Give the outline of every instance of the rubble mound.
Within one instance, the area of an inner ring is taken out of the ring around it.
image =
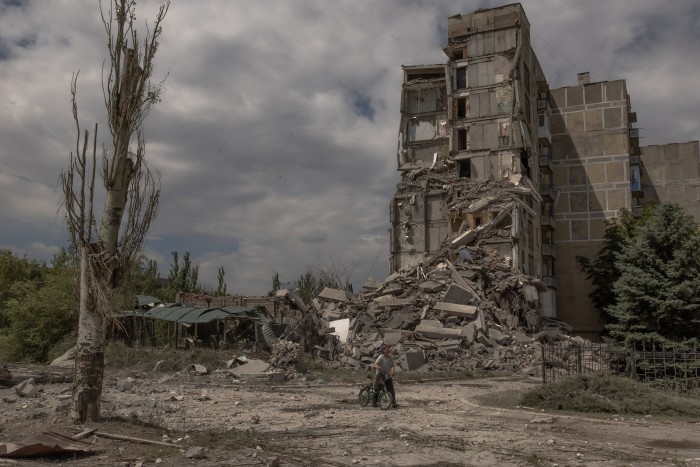
[[[444,248],[440,253],[420,264],[400,270],[380,282],[370,279],[365,283],[363,292],[356,296],[334,289],[325,289],[313,302],[314,308],[329,326],[337,344],[337,359],[345,366],[364,368],[375,359],[382,344],[392,345],[399,371],[455,371],[485,369],[524,372],[533,375],[541,372],[541,345],[537,338],[560,338],[558,324],[551,325],[542,317],[539,291],[546,291],[546,286],[537,278],[522,273],[510,265],[509,259],[479,246],[468,246],[460,248]]]
[[[301,344],[286,340],[278,340],[271,345],[271,354],[269,362],[273,367],[282,368],[294,367],[299,362],[303,360],[304,354],[304,349]]]

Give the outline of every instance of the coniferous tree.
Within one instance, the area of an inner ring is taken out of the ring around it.
[[[603,244],[597,256],[593,259],[581,256],[575,257],[581,270],[586,274],[586,278],[592,282],[594,289],[589,295],[595,308],[603,314],[609,323],[615,320],[605,310],[616,303],[616,295],[613,289],[613,285],[620,276],[621,272],[616,265],[616,255],[620,253],[625,245],[635,234],[637,230],[651,214],[655,205],[650,205],[640,218],[635,217],[628,209],[622,209],[619,217],[605,220],[606,229]]]
[[[224,279],[225,275],[225,271],[223,267],[218,268],[218,286],[215,295],[219,296],[223,296],[226,295],[227,291],[227,286]]]
[[[613,286],[616,302],[605,309],[615,320],[607,326],[611,337],[615,341],[630,345],[644,341],[664,342],[669,340],[677,342],[695,339],[700,335],[700,287],[700,231],[697,223],[677,205],[664,204],[658,206],[632,239],[626,242],[617,258],[615,265],[621,274]]]

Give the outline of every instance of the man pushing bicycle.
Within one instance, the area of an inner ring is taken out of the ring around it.
[[[375,384],[375,390],[379,387],[382,379],[387,391],[391,394],[392,400],[392,407],[397,409],[398,405],[396,399],[395,392],[392,379],[395,373],[395,363],[393,358],[391,355],[391,349],[389,345],[383,344],[380,348],[380,354],[376,361],[371,365],[376,369]],[[375,392],[373,404],[376,408],[378,404],[378,392]]]

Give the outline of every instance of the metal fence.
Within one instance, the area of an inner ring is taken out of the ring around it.
[[[691,396],[700,396],[700,347],[675,344],[666,344],[662,345],[650,343],[641,344],[632,348],[625,348],[602,343],[569,341],[546,344],[542,346],[542,372],[544,384],[553,383],[567,376],[603,372],[627,376],[661,390]]]

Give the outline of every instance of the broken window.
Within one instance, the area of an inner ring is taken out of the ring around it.
[[[455,69],[455,89],[467,89],[467,66],[461,67]]]
[[[464,49],[460,49],[458,50],[452,50],[453,58],[455,60],[460,60],[464,58]]]
[[[446,109],[445,103],[446,97],[446,92],[445,88],[440,88],[434,87],[434,88],[406,90],[405,95],[405,102],[406,112],[410,114],[417,114],[422,113],[442,111]]]
[[[456,105],[457,109],[456,113],[458,118],[462,119],[463,118],[469,118],[469,102],[467,98],[456,98]]]
[[[530,175],[529,174],[529,159],[527,150],[523,149],[520,152],[520,161],[523,168],[523,173]]]
[[[459,177],[464,178],[470,178],[471,176],[471,161],[469,160],[462,160],[464,161],[459,161]]]
[[[464,151],[469,149],[468,128],[462,128],[456,130],[456,151]]]
[[[447,137],[446,130],[447,123],[445,117],[437,117],[431,116],[419,118],[415,117],[408,121],[407,130],[407,140],[410,142],[433,139],[437,137]]]

